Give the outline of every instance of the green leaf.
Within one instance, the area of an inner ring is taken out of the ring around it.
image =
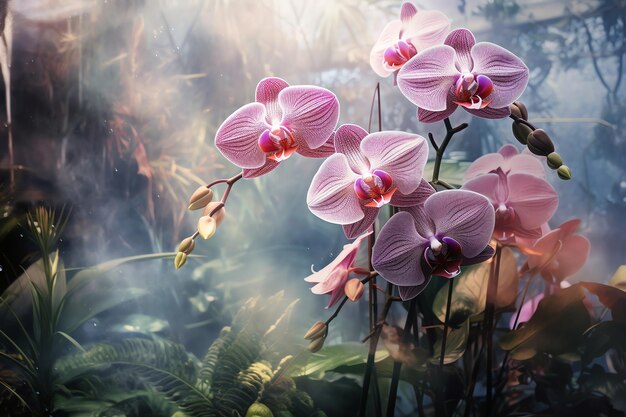
[[[586,307],[583,302],[585,295],[583,289],[578,283],[568,288],[563,289],[541,300],[536,311],[529,321],[520,328],[504,335],[499,342],[500,347],[505,350],[511,351],[511,358],[518,360],[523,360],[531,358],[539,352],[543,352],[555,355],[576,351],[585,331],[590,325],[590,317]]]
[[[444,360],[444,364],[447,365],[455,362],[463,356],[466,348],[469,335],[470,325],[470,320],[466,320],[458,329],[450,329],[446,341]],[[434,346],[434,354],[430,361],[431,363],[436,364],[440,363],[443,338],[443,329],[441,330],[437,329],[438,333],[437,340]]]
[[[607,308],[611,310],[613,319],[622,323],[626,323],[626,292],[621,288],[625,288],[619,279],[614,281],[612,278],[611,282],[617,284],[617,286],[603,284],[592,282],[581,282],[581,285],[598,297],[599,301]]]
[[[314,378],[323,378],[326,372],[331,371],[341,366],[349,366],[367,363],[368,349],[368,344],[358,343],[347,343],[325,347],[316,353],[306,357],[304,363],[295,364],[292,373],[295,376],[308,376]],[[388,357],[389,353],[385,350],[378,350],[375,357],[375,362],[379,362]]]
[[[596,324],[588,329],[585,333],[585,343],[583,347],[583,351],[582,358],[585,363],[589,363],[593,359],[603,355],[610,349],[614,349],[620,352],[626,351],[626,324],[615,321],[605,321]]]

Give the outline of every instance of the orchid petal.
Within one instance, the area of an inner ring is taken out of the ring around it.
[[[505,144],[498,150],[498,154],[499,154],[505,158],[503,159],[510,159],[519,154],[517,147],[511,144]]]
[[[518,217],[523,228],[528,230],[540,227],[552,217],[558,205],[558,195],[552,186],[546,180],[524,173],[516,173],[508,176],[507,178],[509,193],[508,199],[509,205],[515,209],[516,216]]]
[[[474,35],[470,30],[463,28],[451,31],[446,38],[444,44],[452,47],[456,52],[456,56],[455,65],[458,71],[462,73],[466,73],[471,72],[474,65],[470,52],[472,48],[476,43]]]
[[[439,11],[434,10],[430,11],[417,11],[404,25],[404,29],[402,37],[405,39],[409,39],[419,52],[424,50],[430,47],[442,44],[450,27],[450,20],[446,15]]]
[[[346,157],[342,154],[334,154],[324,161],[313,179],[307,194],[307,203],[313,214],[330,223],[343,224],[349,224],[354,223],[362,219],[364,215],[360,202],[354,191],[353,183],[359,177],[351,170]]]
[[[272,171],[280,165],[280,162],[271,159],[267,159],[265,163],[261,167],[257,168],[247,169],[243,169],[243,177],[249,179],[258,177],[266,174]]]
[[[451,47],[446,45],[440,45],[425,50],[412,58],[400,69],[397,79],[399,89],[406,98],[420,108],[431,111],[441,111],[446,110],[447,98],[450,90],[453,86],[458,73],[454,65],[455,50]]]
[[[363,154],[370,160],[370,170],[379,169],[385,171],[391,176],[399,191],[404,194],[410,194],[419,186],[428,156],[428,147],[424,138],[418,135],[395,131],[386,131],[369,134],[360,144]]]
[[[364,215],[363,219],[351,224],[343,225],[343,230],[346,237],[350,239],[355,237],[369,230],[376,220],[377,216],[380,211],[380,208],[368,207],[362,207]]]
[[[495,250],[491,246],[487,246],[487,247],[477,255],[471,258],[463,257],[462,264],[463,266],[467,266],[476,264],[484,262],[492,258],[495,254]]]
[[[519,58],[509,51],[495,44],[487,42],[479,42],[471,49],[471,54],[474,60],[473,73],[484,75],[490,78],[494,85],[494,91],[490,97],[492,101],[489,106],[493,108],[501,108],[506,107],[519,98],[525,89],[528,83],[529,71],[525,64]]]
[[[370,168],[370,165],[368,160],[362,152],[360,146],[363,139],[368,135],[367,131],[359,126],[351,124],[344,124],[339,127],[335,134],[335,148],[337,153],[340,153],[345,155],[352,170],[353,171],[358,174],[363,174],[368,172]]]
[[[262,103],[266,109],[266,122],[271,125],[281,120],[282,116],[282,112],[278,103],[278,95],[283,89],[289,86],[288,83],[280,78],[274,77],[269,77],[261,80],[256,87],[255,101]]]
[[[429,274],[427,278],[421,285],[413,286],[399,286],[398,288],[400,297],[404,301],[410,300],[414,298],[422,292],[426,287],[430,281],[431,276]]]
[[[222,123],[216,133],[215,142],[216,146],[224,156],[227,159],[232,163],[242,168],[259,168],[266,162],[266,154],[258,147],[258,141],[259,137],[267,127],[265,120],[266,110],[262,103],[250,103],[238,109]]]
[[[384,53],[386,49],[394,45],[398,42],[402,28],[402,22],[399,20],[393,20],[387,24],[370,52],[370,65],[376,74],[382,77],[388,77],[393,71],[384,65]]]
[[[431,195],[435,193],[435,190],[426,180],[422,179],[418,187],[411,193],[406,195],[399,192],[394,193],[391,199],[390,204],[396,207],[400,207],[405,208],[421,205],[423,206],[427,198]]]
[[[475,116],[487,119],[499,119],[508,117],[511,113],[509,107],[494,108],[492,102],[488,106],[481,109],[471,109],[466,107],[462,107],[467,111]],[[494,97],[493,93],[490,97]]]
[[[440,121],[448,117],[455,112],[458,107],[458,104],[454,103],[455,97],[454,88],[449,89],[446,104],[446,109],[442,111],[431,111],[420,108],[419,107],[417,111],[418,121],[426,123],[432,123]]]
[[[404,26],[405,26],[412,21],[411,20],[415,17],[418,12],[418,9],[410,2],[403,2],[401,6],[401,12],[400,14],[401,20]]]
[[[493,205],[497,205],[502,202],[504,202],[505,197],[508,192],[506,185],[501,179],[499,175],[494,173],[488,173],[486,174],[480,175],[465,182],[462,188],[468,190],[476,192],[486,197]]]
[[[306,144],[302,144],[298,147],[296,152],[301,155],[305,157],[312,158],[325,158],[330,156],[335,153],[334,139],[335,139],[335,133],[333,133],[324,144],[320,147],[313,149],[309,148]]]
[[[554,276],[560,281],[573,275],[579,271],[585,264],[589,255],[590,249],[590,243],[588,239],[583,236],[578,235],[574,235],[566,238],[561,249],[557,255],[556,260],[558,264],[557,268],[551,271]]]
[[[297,144],[304,144],[312,149],[322,146],[332,134],[339,116],[339,104],[335,95],[327,89],[313,86],[294,86],[283,89],[279,94],[278,98],[279,104],[283,111],[283,118],[281,123],[291,131]]]
[[[434,223],[437,235],[450,237],[456,240],[461,246],[463,255],[468,258],[476,256],[482,252],[488,244],[492,236],[495,220],[495,215],[493,207],[485,197],[475,192],[463,190],[445,190],[433,194],[425,203],[425,210]]]
[[[464,175],[464,182],[481,175],[488,173],[502,166],[505,160],[503,156],[499,153],[489,153],[478,158],[469,166]]]
[[[374,267],[384,279],[393,284],[403,286],[414,286],[423,284],[426,280],[421,264],[424,248],[428,241],[417,233],[412,215],[401,212],[394,215],[382,228],[372,250],[372,260]]]

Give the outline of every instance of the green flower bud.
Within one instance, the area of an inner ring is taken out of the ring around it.
[[[565,165],[561,165],[557,170],[557,173],[559,177],[563,180],[569,180],[572,178],[571,175],[571,171],[569,167]]]
[[[259,402],[254,402],[248,409],[244,417],[274,417],[272,411],[265,405]]]
[[[193,238],[189,237],[183,239],[179,245],[178,247],[178,251],[180,252],[184,252],[185,254],[189,254],[194,250],[195,246],[195,242]]]
[[[527,140],[527,145],[529,150],[533,153],[540,156],[547,156],[551,153],[555,151],[554,145],[548,135],[544,130],[540,129],[536,129],[528,135]]]
[[[547,164],[550,168],[555,170],[562,166],[563,164],[562,160],[559,154],[555,152],[551,152],[547,157]]]
[[[325,341],[325,337],[321,337],[311,341],[308,346],[308,350],[313,353],[317,352],[322,348]]]
[[[325,337],[327,333],[327,329],[328,327],[325,323],[321,321],[317,321],[309,330],[306,334],[305,333],[304,339],[308,340],[312,340]]]
[[[176,270],[177,269],[181,268],[186,262],[187,258],[187,254],[183,252],[177,252],[174,262]]]
[[[532,129],[526,125],[522,123],[518,123],[514,122],[512,126],[513,133],[515,137],[521,144],[526,145],[528,136],[532,131]]]

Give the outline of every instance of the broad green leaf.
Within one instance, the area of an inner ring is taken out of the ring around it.
[[[343,344],[325,347],[318,352],[309,356],[301,362],[295,364],[294,371],[292,371],[292,376],[308,376],[314,378],[322,378],[326,372],[331,371],[341,366],[349,366],[367,363],[368,348],[368,344],[356,343],[346,343]],[[388,357],[389,353],[385,350],[380,350],[376,353],[375,360],[377,363]]]
[[[595,358],[604,355],[610,349],[614,349],[619,352],[626,352],[626,324],[615,321],[603,321],[589,328],[585,333],[585,343],[583,347],[583,352],[582,356],[584,362],[588,363]]]
[[[590,317],[586,307],[583,302],[585,295],[583,289],[578,283],[568,288],[563,289],[541,300],[536,311],[529,321],[522,327],[506,334],[500,339],[499,344],[502,349],[510,351],[512,359],[523,360],[531,358],[539,352],[543,352],[555,355],[576,351],[582,339],[582,335],[590,325]]]
[[[462,357],[466,349],[470,326],[470,320],[466,320],[458,329],[451,329],[447,337],[446,342],[444,358],[444,364],[450,364],[455,362]],[[443,338],[443,330],[438,331],[437,340],[434,346],[434,354],[430,361],[431,363],[436,364],[440,363]]]
[[[592,282],[581,282],[581,285],[598,297],[598,299],[604,306],[610,310],[614,321],[618,321],[622,323],[626,323],[626,292],[619,287]]]
[[[454,284],[450,316],[452,325],[457,326],[471,316],[476,316],[485,310],[488,284],[492,260],[473,266],[464,269],[462,273],[453,280]],[[512,250],[507,247],[502,250],[501,255],[496,302],[496,307],[501,308],[512,304],[516,298],[519,279],[516,261]],[[450,280],[439,290],[433,303],[433,311],[441,323],[445,321],[448,291]]]

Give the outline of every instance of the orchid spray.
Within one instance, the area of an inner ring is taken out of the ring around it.
[[[450,21],[442,12],[419,10],[407,1],[400,8],[400,19],[387,23],[370,52],[370,66],[381,78],[393,74],[398,93],[416,106],[417,119],[422,123],[443,122],[447,134],[439,141],[432,135],[382,129],[381,117],[376,133],[354,124],[337,125],[340,105],[332,92],[320,86],[290,86],[281,78],[266,78],[258,83],[254,102],[240,108],[224,121],[215,134],[215,144],[226,159],[242,170],[231,178],[214,181],[192,194],[189,209],[205,209],[196,233],[181,242],[175,264],[179,269],[195,247],[195,237],[211,238],[224,217],[224,207],[236,181],[266,175],[295,155],[325,159],[310,181],[306,202],[311,212],[325,221],[342,226],[346,238],[352,239],[332,262],[305,278],[314,294],[329,295],[327,308],[337,306],[328,320],[316,322],[305,335],[312,353],[322,349],[331,325],[346,304],[368,298],[369,330],[364,339],[369,345],[358,415],[363,417],[369,409],[381,416],[383,412],[375,366],[379,340],[386,335],[388,315],[394,303],[403,303],[408,310],[393,362],[386,414],[393,417],[402,365],[424,374],[423,381],[414,384],[419,415],[424,415],[424,396],[429,396],[435,415],[450,415],[446,404],[460,400],[445,389],[446,369],[471,349],[464,361],[468,376],[464,414],[472,414],[477,376],[485,369],[484,415],[495,415],[495,394],[506,388],[503,372],[511,365],[509,359],[527,357],[538,350],[506,339],[499,348],[506,352],[496,381],[498,354],[493,342],[496,325],[505,312],[497,292],[516,287],[519,278],[528,277],[517,309],[514,294],[507,307],[518,313],[510,320],[514,330],[521,321],[532,322],[532,313],[543,314],[550,304],[549,296],[565,291],[563,297],[577,297],[581,288],[561,290],[561,283],[582,268],[589,251],[589,241],[575,233],[581,222],[569,221],[551,231],[548,224],[558,207],[558,194],[550,181],[571,179],[571,171],[563,162],[548,134],[530,123],[527,107],[518,100],[528,84],[529,68],[512,52],[490,42],[478,41],[470,30],[461,28],[450,31]],[[441,176],[447,145],[469,126],[466,122],[453,127],[450,118],[459,106],[475,117],[494,119],[512,118],[512,131],[517,144],[507,143],[497,152],[481,156],[465,172],[462,183],[451,184]],[[471,279],[479,294],[473,307],[459,307],[461,288],[472,288]],[[534,275],[543,276],[546,287],[523,308]],[[432,313],[433,298],[444,300],[442,322]],[[213,202],[213,186],[226,184],[221,200]],[[372,103],[372,112],[376,96],[381,115],[380,88],[377,84]],[[367,250],[367,262],[359,266],[357,253]],[[517,336],[523,328],[507,335],[515,341],[531,336]],[[430,153],[433,172],[425,172]],[[543,310],[537,301],[546,296]],[[518,272],[516,261],[524,261]],[[442,297],[434,297],[440,290],[445,292]]]

